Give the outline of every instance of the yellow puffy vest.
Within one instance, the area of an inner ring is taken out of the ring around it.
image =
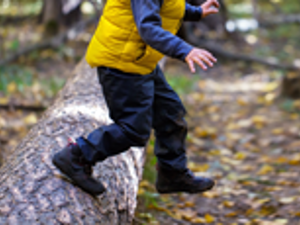
[[[151,73],[155,68],[158,62],[164,55],[153,49],[142,40],[139,34],[136,26],[131,8],[131,4],[130,0],[108,0],[105,6],[102,17],[87,49],[86,58],[91,67],[103,66],[117,69],[129,73],[135,73],[143,75]],[[174,34],[176,34],[181,24],[181,22],[185,12],[185,0],[165,0],[160,10],[160,14],[162,21],[162,28]]]

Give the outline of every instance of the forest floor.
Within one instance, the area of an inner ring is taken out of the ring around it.
[[[146,179],[141,182],[140,195],[145,208],[138,208],[136,224],[231,224],[296,225],[300,224],[300,142],[299,137],[300,133],[299,114],[300,101],[291,101],[278,99],[280,79],[272,78],[272,72],[254,73],[241,76],[235,76],[237,69],[234,63],[224,66],[218,66],[205,73],[199,81],[195,82],[196,88],[191,93],[181,96],[188,110],[187,122],[190,126],[187,147],[189,159],[188,165],[197,175],[215,178],[216,185],[212,190],[202,194],[193,195],[187,194],[165,195],[157,195],[153,183]],[[178,71],[178,68],[172,68],[170,72]]]
[[[193,88],[181,96],[188,112],[187,119],[189,125],[189,134],[187,144],[187,150],[189,158],[188,166],[197,174],[212,177],[216,182],[216,186],[210,191],[203,194],[191,195],[187,194],[161,195],[157,194],[154,187],[155,175],[153,151],[153,140],[151,140],[148,149],[148,159],[145,170],[145,177],[141,183],[139,191],[139,202],[136,214],[135,224],[230,224],[295,225],[300,224],[300,147],[299,100],[293,102],[278,100],[280,79],[271,79],[269,72],[248,74],[242,77],[233,75],[236,68],[232,66],[218,66],[206,73],[200,78],[194,79],[189,73],[187,77]],[[41,113],[19,110],[2,110],[0,118],[1,132],[1,151],[10,152],[26,134],[30,128],[40,117]],[[173,64],[167,68],[167,74],[171,82],[175,80],[175,88],[182,82],[176,74],[188,73],[181,65],[177,66]]]
[[[198,175],[212,177],[216,182],[216,186],[212,190],[202,194],[192,195],[187,194],[159,195],[154,189],[155,175],[155,158],[153,154],[153,138],[149,141],[147,160],[143,179],[139,189],[139,202],[136,212],[135,224],[225,224],[296,225],[300,224],[300,138],[300,126],[299,121],[300,101],[295,101],[280,99],[279,94],[280,79],[282,72],[248,64],[231,61],[227,62],[220,61],[215,67],[206,72],[199,71],[199,74],[191,75],[187,70],[187,66],[177,61],[170,61],[166,68],[166,74],[170,83],[180,95],[188,111],[187,119],[189,126],[189,133],[187,142],[188,166]],[[18,71],[25,69],[31,72],[30,81],[28,85],[23,86],[25,75],[21,73],[19,82],[15,80],[7,80],[6,93],[0,91],[0,104],[11,106],[7,109],[0,109],[0,152],[5,160],[6,155],[10,153],[38,120],[43,111],[38,111],[14,109],[13,105],[23,104],[27,105],[50,106],[55,93],[59,90],[78,61],[84,54],[87,42],[78,40],[71,42],[57,50],[46,50],[39,53],[33,53],[28,57],[19,59],[16,69]],[[32,32],[32,25],[22,26],[22,36]],[[8,44],[13,48],[27,44],[25,39],[24,43],[17,43],[13,41]],[[9,79],[14,72],[7,67],[3,71]],[[18,35],[19,27],[15,27],[13,34]]]

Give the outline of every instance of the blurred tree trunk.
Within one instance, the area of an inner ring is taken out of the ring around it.
[[[202,38],[204,38],[206,33],[207,34],[212,31],[216,33],[216,36],[221,37],[228,34],[227,33],[225,26],[228,18],[227,13],[227,9],[225,4],[223,0],[219,0],[220,6],[220,12],[217,14],[208,16],[208,17],[201,19],[201,21],[197,22],[184,23],[179,32],[179,36],[188,41],[189,42],[195,42],[195,39]],[[189,0],[191,1],[187,1],[192,5],[199,6],[206,1],[204,0]]]
[[[281,86],[281,95],[284,97],[295,99],[300,99],[300,75],[299,71],[297,72],[290,72],[283,78]]]
[[[85,224],[89,225],[100,224],[131,224],[134,214],[139,180],[141,176],[144,159],[144,151],[140,148],[133,148],[126,152],[97,164],[94,170],[94,177],[101,180],[107,188],[106,192],[98,197],[93,197],[78,188],[62,177],[61,173],[52,165],[52,156],[66,145],[68,136],[75,137],[86,135],[97,127],[111,122],[97,77],[95,69],[91,69],[83,59],[71,75],[65,86],[60,92],[54,103],[45,113],[40,121],[36,124],[11,155],[5,161],[0,170],[0,224],[19,225],[45,224],[49,225],[62,224]]]
[[[77,22],[81,19],[81,10],[80,8],[81,4],[81,0],[44,0],[42,10],[40,17],[40,21],[44,24],[45,24],[45,29],[46,35],[53,35],[58,33],[62,28],[71,26]]]

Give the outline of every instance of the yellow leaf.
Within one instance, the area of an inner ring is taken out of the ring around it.
[[[285,131],[281,128],[277,128],[272,130],[272,134],[277,135],[283,134],[284,132]]]
[[[208,170],[209,168],[209,164],[197,164],[193,162],[189,162],[188,165],[189,168],[194,172],[204,172]]]
[[[233,207],[235,203],[232,201],[224,201],[223,204],[225,207],[229,207],[229,208]]]
[[[151,187],[151,185],[148,180],[142,180],[139,185],[141,187]]]
[[[28,125],[31,125],[37,123],[38,120],[36,115],[32,113],[30,114],[23,119],[24,123]]]
[[[234,130],[240,128],[240,126],[236,123],[229,123],[226,127],[227,130]]]
[[[208,191],[210,192],[204,192],[202,195],[205,197],[209,198],[213,198],[218,197],[219,194],[213,191]]]
[[[259,128],[264,127],[262,126],[266,124],[266,118],[263,116],[256,115],[258,116],[254,116],[251,118],[253,123],[254,123],[257,128]]]
[[[196,101],[200,102],[204,100],[203,99],[205,98],[205,95],[201,93],[193,93],[192,96],[192,98]]]
[[[269,173],[274,171],[274,168],[272,166],[268,165],[264,165],[258,172],[257,174],[260,175],[265,175]]]
[[[233,211],[233,212],[228,213],[227,212],[226,217],[235,217],[239,214],[237,212]]]
[[[217,134],[216,129],[214,128],[203,128],[197,127],[194,131],[195,135],[198,137],[205,138],[209,137],[212,138],[216,138]]]
[[[298,120],[299,119],[299,115],[296,113],[292,113],[291,115],[290,113],[290,117],[289,115],[290,119],[294,120]]]
[[[298,155],[294,155],[293,157],[289,162],[290,165],[300,165],[300,154],[296,154]]]
[[[300,211],[296,212],[295,211],[294,216],[300,217]]]
[[[237,101],[238,104],[242,106],[245,106],[249,104],[244,100],[242,98],[238,98]]]
[[[194,218],[190,221],[193,223],[206,223],[206,220],[205,219],[201,217],[196,217],[198,218]]]
[[[276,90],[279,86],[279,82],[277,81],[273,82],[271,82],[265,85],[264,89],[263,90],[263,91],[268,92],[270,92]]]
[[[8,104],[9,100],[8,98],[4,97],[0,97],[0,104],[5,104],[3,105]]]
[[[15,93],[17,89],[17,86],[15,82],[12,82],[8,84],[7,87],[7,91],[10,93]]]
[[[214,113],[220,110],[221,109],[217,106],[210,106],[209,109],[208,107],[206,111],[209,113]]]
[[[195,203],[190,201],[186,201],[188,202],[185,202],[185,206],[187,207],[191,207],[195,206]]]
[[[245,153],[241,152],[239,152],[235,154],[235,159],[239,160],[243,160],[247,157]]]
[[[274,213],[275,210],[273,206],[262,206],[260,210],[259,209],[259,214],[261,214],[263,216],[267,216],[273,213]]]
[[[181,210],[181,212],[182,218],[188,221],[191,221],[197,214],[197,212],[190,209],[186,210]]]
[[[145,189],[141,188],[139,188],[138,191],[137,195],[138,194],[139,195],[143,195],[145,193]]]
[[[277,163],[282,164],[289,162],[290,161],[286,158],[282,156],[278,158],[274,161]]]
[[[274,101],[276,97],[276,94],[272,93],[269,93],[265,95],[265,104],[268,105],[272,104]]]
[[[296,107],[300,107],[300,100],[296,100],[293,102],[293,106]]]
[[[204,214],[206,215],[204,217],[207,223],[212,223],[216,220],[215,219],[212,215],[208,214]]]

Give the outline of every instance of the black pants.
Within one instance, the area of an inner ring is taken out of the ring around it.
[[[187,126],[184,117],[186,113],[185,109],[179,97],[169,85],[159,67],[158,67],[150,74],[146,75],[130,74],[121,72],[121,71],[104,67],[98,67],[98,75],[109,110],[110,116],[115,122],[109,125],[100,127],[89,134],[88,138],[80,137],[76,140],[83,153],[86,160],[92,164],[102,161],[108,157],[118,154],[127,150],[132,146],[144,146],[149,138],[151,129],[154,128],[156,137],[155,150],[159,165],[169,169],[182,170],[186,168],[185,140],[187,132]]]

